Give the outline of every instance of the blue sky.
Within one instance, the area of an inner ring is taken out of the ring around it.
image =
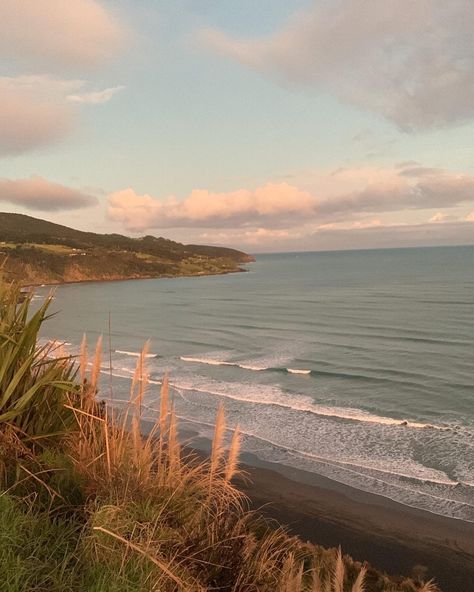
[[[131,234],[157,234],[188,242],[224,244],[255,251],[349,248],[474,243],[474,104],[474,44],[470,30],[474,9],[468,0],[403,2],[388,0],[268,0],[231,2],[226,0],[123,1],[77,0],[72,5],[64,0],[24,1],[4,0],[0,10],[0,210],[25,213],[80,228]]]

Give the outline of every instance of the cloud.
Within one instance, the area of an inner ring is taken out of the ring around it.
[[[416,166],[412,167],[410,166],[402,169],[401,173],[400,171],[400,175],[408,177],[417,177],[433,175],[440,173],[440,169],[428,167]]]
[[[123,87],[117,86],[101,90],[89,91],[85,80],[54,77],[49,73],[57,71],[89,70],[98,66],[115,54],[127,35],[126,30],[110,10],[106,9],[97,0],[76,0],[69,2],[65,0],[0,0],[0,60],[10,64],[12,71],[17,72],[45,71],[49,74],[6,76],[0,77],[0,156],[12,156],[53,144],[67,137],[75,126],[77,117],[77,107],[81,104],[96,104],[106,102]]]
[[[436,225],[436,230],[433,229],[433,224],[384,224],[351,229],[341,228],[327,230],[323,229],[315,231],[312,235],[305,237],[304,241],[295,241],[292,246],[295,251],[303,247],[318,250],[322,249],[327,250],[386,248],[418,246],[473,244],[472,223],[460,221],[454,221]]]
[[[176,234],[175,239],[187,242],[191,241],[201,243],[230,245],[254,252],[297,251],[318,250],[362,249],[418,246],[468,244],[474,244],[473,227],[474,216],[472,221],[460,220],[447,221],[434,227],[429,223],[383,223],[379,220],[373,219],[350,223],[323,224],[313,228],[304,228],[275,231],[260,228],[252,230],[240,229],[211,230],[190,236],[189,228],[184,235]]]
[[[60,79],[45,75],[29,75],[13,77],[0,77],[0,157],[19,154],[53,144],[67,137],[76,126],[79,105],[85,103],[104,103],[123,87],[115,87],[95,92],[78,92],[87,87],[87,81],[78,79]]]
[[[466,121],[474,117],[474,37],[471,32],[474,19],[474,3],[470,0],[418,0],[414,2],[407,0],[313,0],[310,6],[292,17],[279,31],[261,38],[239,39],[214,29],[202,30],[199,35],[201,42],[255,70],[286,84],[315,87],[332,93],[343,101],[381,115],[406,131],[418,130]]]
[[[470,222],[474,222],[474,211],[470,213],[466,216],[465,220]]]
[[[87,92],[79,94],[71,94],[66,96],[66,100],[70,102],[76,103],[87,104],[100,104],[108,102],[114,95],[125,88],[125,86],[121,85],[101,90],[103,91],[97,91]]]
[[[352,230],[357,229],[357,230],[370,228],[379,227],[383,226],[382,222],[378,219],[371,219],[373,220],[368,220],[347,222],[329,223],[318,226],[318,231],[339,230]]]
[[[6,156],[20,154],[28,150],[34,149],[57,142],[68,135],[74,125],[74,115],[70,108],[62,102],[57,93],[57,89],[46,92],[44,82],[35,85],[31,79],[28,84],[21,76],[16,85],[14,78],[0,78],[0,156]],[[32,79],[37,77],[24,77]],[[66,87],[71,89],[73,85]]]
[[[57,211],[78,209],[96,205],[97,201],[95,197],[56,183],[47,180],[39,176],[33,176],[28,179],[9,180],[9,179],[0,178],[0,202],[7,202],[19,206],[25,207],[31,210],[48,211]]]
[[[125,29],[110,9],[108,10],[95,0],[75,0],[71,1],[61,0],[1,0],[0,5],[0,21],[2,25],[2,33],[0,37],[0,58],[28,64],[34,64],[51,68],[74,68],[81,69],[95,67],[112,57],[123,42],[126,35]]]
[[[442,212],[438,212],[432,216],[429,220],[430,223],[442,223],[451,218],[448,214]]]
[[[311,213],[314,207],[314,201],[310,194],[286,183],[270,183],[253,191],[242,189],[227,193],[214,193],[207,190],[194,189],[184,200],[178,200],[174,195],[159,201],[147,194],[139,195],[131,188],[116,192],[109,196],[109,215],[113,220],[122,222],[129,230],[144,230],[148,228],[180,227],[193,226],[201,227],[254,225],[263,220],[268,221],[292,218],[301,218]]]
[[[405,161],[397,163],[395,166],[396,169],[404,169],[414,167],[421,166],[419,162],[412,160],[408,160],[410,161]]]
[[[233,243],[237,241],[241,244],[252,246],[274,241],[282,241],[293,240],[299,236],[297,233],[291,233],[287,230],[274,230],[260,227],[258,228],[249,230],[233,229],[228,229],[224,231],[217,231],[205,232],[198,235],[198,240],[207,242],[225,244]]]
[[[322,200],[319,205],[319,213],[324,215],[374,213],[408,210],[430,209],[440,207],[454,207],[474,200],[474,176],[468,176],[459,177],[444,174],[426,181],[418,178],[415,183],[408,183],[399,178],[395,177],[369,185],[363,190]]]
[[[130,188],[113,193],[108,198],[108,214],[111,219],[120,222],[129,230],[138,231],[155,228],[234,228],[275,230],[293,228],[310,223],[335,228],[335,224],[349,224],[353,227],[360,227],[360,218],[386,213],[459,207],[474,202],[474,175],[461,175],[433,168],[428,175],[425,167],[421,167],[418,177],[404,174],[405,168],[388,169],[348,168],[317,174],[314,192],[285,183],[269,183],[253,190],[241,189],[225,193],[216,193],[205,190],[194,190],[186,197],[180,200],[173,195],[159,200],[147,194],[140,195]],[[380,222],[371,220],[370,225]]]

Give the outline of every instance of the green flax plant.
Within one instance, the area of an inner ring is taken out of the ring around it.
[[[71,357],[58,354],[57,346],[51,343],[40,345],[39,334],[42,325],[47,318],[52,296],[47,297],[37,310],[32,310],[33,292],[22,292],[17,283],[6,283],[0,273],[0,433],[13,428],[23,442],[37,442],[60,435],[69,430],[74,421],[73,414],[64,405],[69,398],[78,392],[78,386],[74,384],[75,372],[73,361]]]

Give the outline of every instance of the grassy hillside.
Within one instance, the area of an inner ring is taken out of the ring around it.
[[[0,282],[0,465],[0,590],[7,592],[227,592],[437,592],[438,587],[403,577],[393,578],[342,555],[341,551],[305,543],[245,508],[246,500],[233,483],[238,472],[239,430],[235,427],[229,443],[223,406],[218,408],[210,458],[201,462],[181,448],[176,417],[166,378],[162,382],[157,421],[146,438],[141,434],[142,402],[147,385],[146,346],[137,364],[129,401],[120,412],[100,402],[101,339],[91,360],[84,340],[77,364],[53,344],[40,346],[36,338],[47,315],[49,300],[32,315],[30,311],[31,294],[22,299],[19,286]]]
[[[0,258],[6,258],[6,274],[24,284],[58,283],[72,281],[123,279],[215,274],[239,271],[242,263],[253,261],[252,257],[243,252],[227,248],[198,245],[185,245],[160,237],[149,236],[133,238],[117,234],[100,234],[79,231],[71,228],[20,214],[0,213]]]

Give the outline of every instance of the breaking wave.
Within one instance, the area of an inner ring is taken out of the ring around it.
[[[132,357],[140,357],[141,353],[139,352],[134,352],[123,350],[114,350],[116,354],[126,355]],[[158,354],[150,353],[145,355],[146,358],[156,358]]]

